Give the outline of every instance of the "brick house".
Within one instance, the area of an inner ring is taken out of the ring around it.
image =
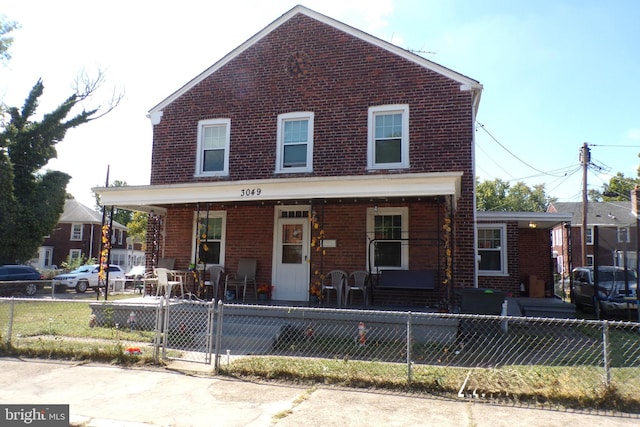
[[[82,204],[74,199],[67,199],[62,213],[53,232],[49,236],[45,236],[42,246],[38,249],[38,257],[31,260],[31,265],[41,270],[55,268],[69,259],[74,259],[83,257],[86,259],[99,258],[101,238],[102,214]],[[127,243],[127,228],[121,224],[114,222],[113,227],[113,243],[111,253],[111,262],[120,265],[126,270],[131,266],[135,264],[131,258],[136,257],[139,262],[143,255],[140,248],[129,247]]]
[[[153,133],[150,185],[94,189],[106,204],[150,213],[148,267],[165,257],[175,260],[175,269],[184,269],[193,263],[224,266],[227,272],[235,271],[241,258],[258,259],[257,283],[274,285],[273,299],[286,301],[308,301],[310,287],[330,270],[366,270],[376,275],[383,270],[432,272],[430,289],[374,289],[374,298],[379,303],[432,305],[451,298],[453,287],[477,287],[474,167],[474,124],[483,86],[472,79],[302,6],[296,6],[150,110]],[[496,284],[505,289],[519,290],[519,277]]]
[[[627,265],[635,267],[637,256],[637,219],[632,210],[632,202],[626,201],[617,201],[613,202],[587,202],[587,216],[586,245],[585,243],[587,265],[594,265],[596,258],[599,265],[616,265],[623,266],[626,258]],[[555,202],[550,205],[548,211],[554,213],[564,213],[571,216],[570,225],[556,225],[553,230],[553,250],[556,261],[556,271],[567,278],[572,268],[582,265],[582,226],[583,206],[581,202]]]

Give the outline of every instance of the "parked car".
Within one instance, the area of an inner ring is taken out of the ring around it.
[[[99,283],[99,272],[100,266],[96,264],[92,265],[84,265],[68,273],[58,275],[53,278],[52,285],[55,289],[64,287],[67,289],[75,289],[76,292],[83,293],[89,288],[97,288]],[[119,265],[109,265],[109,279],[124,279],[125,275],[124,271]]]
[[[125,276],[125,286],[132,286],[132,287],[136,284],[141,282],[145,275],[146,267],[144,266],[134,266]]]
[[[601,313],[605,315],[609,314],[622,313],[628,309],[637,310],[637,278],[635,270],[614,266],[598,266],[598,291],[596,295],[594,267],[578,267],[573,270],[572,277],[571,300],[575,303],[577,308],[582,309],[589,306],[597,314]]]
[[[28,296],[32,296],[36,294],[38,290],[43,288],[44,285],[42,281],[43,277],[41,273],[33,267],[25,265],[2,265],[0,269],[0,282],[0,294],[5,295],[9,295],[15,292],[21,292]],[[5,282],[19,282],[17,283],[3,283]]]

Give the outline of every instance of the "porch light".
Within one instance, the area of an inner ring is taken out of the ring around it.
[[[537,224],[535,222],[531,221],[529,223],[529,228],[533,228],[531,229],[537,228]]]

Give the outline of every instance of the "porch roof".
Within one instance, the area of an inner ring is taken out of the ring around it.
[[[102,205],[137,211],[163,213],[165,205],[210,202],[224,203],[229,202],[245,202],[278,201],[309,199],[371,198],[404,197],[424,197],[446,195],[452,195],[454,203],[460,197],[462,172],[444,172],[438,173],[368,175],[329,177],[286,178],[254,180],[203,182],[156,185],[109,187],[96,187],[92,189],[101,199]]]
[[[536,212],[507,212],[485,211],[478,211],[476,214],[477,223],[481,223],[501,221],[513,221],[518,222],[518,228],[534,228],[549,229],[559,224],[566,222],[570,222],[572,218],[570,214],[562,213]]]

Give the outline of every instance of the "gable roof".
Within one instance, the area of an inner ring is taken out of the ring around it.
[[[300,5],[297,5],[225,56],[151,109],[147,116],[151,118],[152,123],[156,123],[163,109],[213,73],[222,67],[296,15],[302,14],[328,25],[371,44],[381,48],[460,83],[460,89],[474,91],[474,111],[477,112],[482,86],[479,82],[452,70],[362,31]]]
[[[633,214],[631,208],[631,202],[627,201],[617,201],[613,202],[587,202],[587,224],[591,226],[605,226],[612,227],[636,225],[636,218]],[[571,223],[575,226],[581,226],[582,222],[582,202],[554,202],[549,207],[548,212],[567,213],[572,215]]]
[[[64,210],[57,223],[71,223],[94,224],[102,225],[102,214],[82,204],[75,199],[67,199],[65,202]],[[126,227],[114,220],[113,225],[117,228],[126,229]]]

